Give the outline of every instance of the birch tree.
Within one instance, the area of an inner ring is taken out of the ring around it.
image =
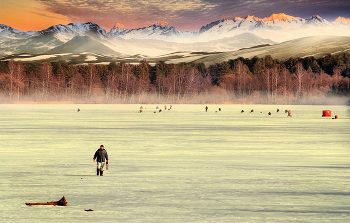
[[[47,99],[48,97],[49,90],[51,78],[52,78],[52,66],[50,62],[43,62],[40,69],[41,84],[42,90],[42,99]]]
[[[24,83],[25,75],[24,67],[19,60],[16,65],[15,78],[17,90],[17,100],[21,99],[20,98],[20,95],[21,89],[24,89],[25,85]]]
[[[88,92],[88,96],[91,97],[93,85],[96,78],[96,73],[95,68],[93,64],[91,64],[89,65],[88,76],[88,85],[89,89]]]
[[[274,88],[272,92],[274,92],[275,102],[277,99],[277,91],[278,87],[279,79],[280,76],[279,71],[277,66],[274,66],[271,70],[272,83]]]
[[[11,100],[13,96],[13,81],[16,68],[16,63],[12,60],[11,59],[8,63],[8,74],[10,77],[10,83],[9,96]]]
[[[295,77],[298,83],[297,92],[297,96],[300,98],[302,94],[302,85],[306,72],[303,67],[303,66],[299,61],[296,65],[296,70],[294,74]]]

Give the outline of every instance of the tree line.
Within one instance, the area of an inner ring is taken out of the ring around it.
[[[159,62],[152,66],[145,60],[137,64],[122,63],[74,65],[65,61],[34,63],[23,63],[19,61],[1,61],[0,66],[0,98],[3,103],[9,103],[33,101],[40,102],[65,101],[77,103],[210,103],[297,103],[304,98],[317,96],[322,97],[329,95],[350,95],[350,54],[342,53],[337,55],[327,55],[319,60],[312,57],[302,58],[292,58],[282,61],[267,56],[263,58],[239,58],[206,67],[203,63],[192,63],[170,64]]]

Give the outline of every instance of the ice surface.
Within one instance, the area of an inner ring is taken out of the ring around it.
[[[1,104],[0,109],[0,222],[287,222],[348,222],[350,218],[350,152],[349,147],[350,127],[349,109],[344,106],[239,105],[208,105],[209,109],[205,113],[205,105],[172,105],[172,110],[165,110],[163,105],[158,105],[163,111],[159,113],[155,105],[143,105],[143,112],[139,113],[140,105],[9,105]],[[95,152],[103,143],[110,159],[109,170],[101,177],[95,175],[96,166],[92,159]],[[66,197],[69,206],[26,206],[25,202],[46,202],[59,200],[62,196]],[[338,119],[322,117],[322,110],[332,110],[332,117],[338,115]],[[287,117],[285,109],[291,110],[293,117]],[[87,208],[95,211],[86,212]]]

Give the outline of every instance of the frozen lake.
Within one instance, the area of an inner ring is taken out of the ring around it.
[[[157,105],[144,105],[143,113],[138,113],[140,105],[8,105],[0,104],[0,222],[185,222],[350,222],[350,120],[348,107],[342,106],[240,105],[208,105],[209,110],[205,113],[205,105],[173,105],[172,109],[165,111],[163,105],[159,105],[164,111],[155,113]],[[110,159],[109,170],[102,176],[96,176],[96,166],[92,159],[95,152],[103,143]],[[54,206],[26,206],[25,202],[46,202],[59,200],[64,195],[68,203],[66,207]],[[338,115],[338,119],[322,117],[322,110],[332,110],[332,117]],[[287,117],[285,109],[291,110],[293,117]],[[87,208],[95,211],[86,212]]]

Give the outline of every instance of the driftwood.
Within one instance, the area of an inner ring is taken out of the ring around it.
[[[43,203],[26,203],[26,205],[55,205],[62,206],[66,206],[67,204],[65,197],[64,196],[58,201],[54,201]]]

